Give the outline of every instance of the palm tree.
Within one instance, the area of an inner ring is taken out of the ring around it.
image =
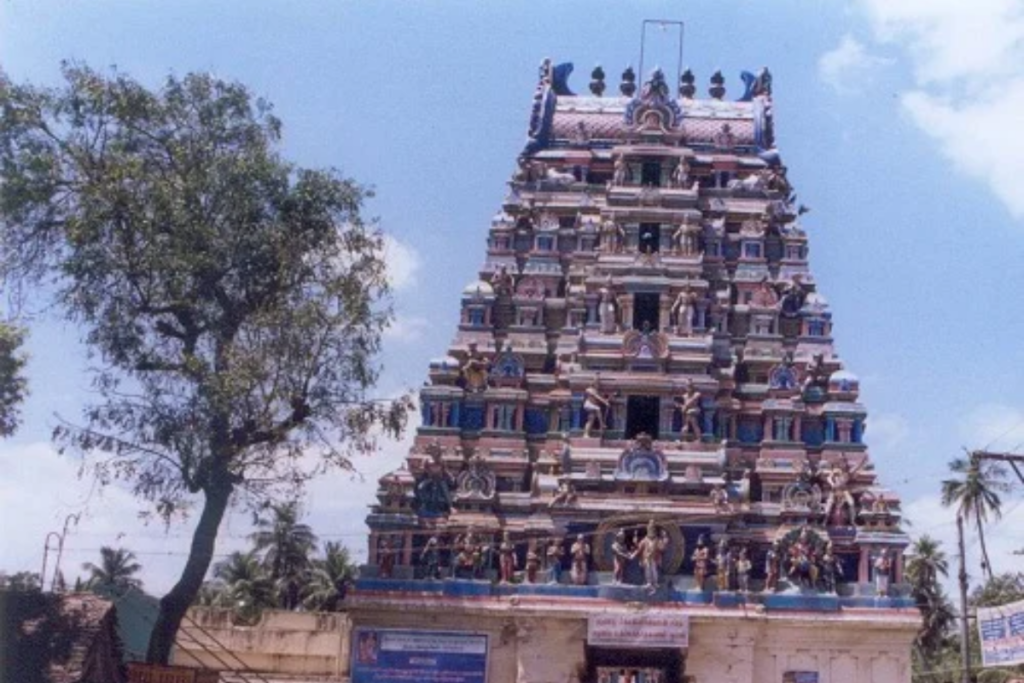
[[[90,573],[86,585],[91,590],[110,590],[116,593],[123,593],[133,588],[141,589],[142,581],[134,576],[143,568],[137,561],[134,553],[123,548],[115,548],[104,546],[100,548],[101,560],[99,565],[89,562],[83,563],[82,568]]]
[[[958,515],[962,516],[965,521],[974,521],[977,527],[982,555],[982,570],[990,581],[993,575],[984,537],[983,526],[988,520],[989,512],[996,519],[1000,518],[1002,501],[999,494],[1008,492],[1010,487],[1005,481],[1006,471],[996,463],[984,463],[973,455],[969,458],[956,458],[949,463],[950,471],[958,477],[942,480],[942,504],[947,507],[955,507]]]
[[[953,624],[955,618],[952,607],[939,582],[939,578],[948,576],[949,564],[939,542],[927,535],[923,535],[914,543],[906,567],[906,571],[912,594],[922,614],[923,622],[915,643],[919,656],[925,664],[932,662],[940,652],[946,636]]]
[[[251,622],[258,618],[263,609],[277,607],[277,597],[274,582],[266,572],[256,552],[252,551],[245,553],[234,551],[226,560],[214,566],[214,577],[223,587],[223,592],[216,602],[222,604],[227,603],[234,607],[237,615],[247,622]]]
[[[338,611],[343,600],[349,583],[355,577],[355,566],[352,562],[348,549],[336,542],[328,542],[325,547],[325,557],[314,561],[311,579],[304,592],[303,606],[313,611]]]
[[[272,580],[278,585],[281,608],[294,609],[299,606],[302,586],[307,582],[311,568],[311,555],[316,551],[317,538],[309,526],[298,522],[299,511],[297,502],[292,501],[279,505],[272,506],[272,518],[257,520],[258,530],[251,535],[257,551],[266,551],[263,560]]]

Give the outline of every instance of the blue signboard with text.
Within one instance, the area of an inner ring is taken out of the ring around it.
[[[487,635],[474,633],[420,630],[399,630],[358,627],[352,634],[352,683],[486,683],[486,671],[488,646]]]
[[[996,666],[1003,667],[1018,664],[1024,664],[1024,600],[1004,605],[977,609],[977,622],[982,654],[983,666]]]

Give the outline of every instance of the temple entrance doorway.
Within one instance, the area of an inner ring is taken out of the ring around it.
[[[626,432],[625,437],[631,440],[641,433],[646,433],[656,440],[658,436],[659,418],[659,396],[628,396],[627,403]]]
[[[587,683],[684,683],[685,659],[681,650],[675,649],[615,649],[591,647],[587,646]]]
[[[659,305],[660,295],[656,293],[635,293],[634,297],[633,328],[637,330],[642,330],[659,331]]]

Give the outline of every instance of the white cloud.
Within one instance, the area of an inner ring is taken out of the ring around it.
[[[1024,443],[1024,409],[1000,404],[986,404],[977,406],[968,413],[959,427],[961,437],[964,441],[963,446],[969,449],[981,449],[997,451],[1017,451]]]
[[[1024,102],[1024,4],[1019,0],[899,0],[860,0],[879,42],[895,44],[905,49],[911,62],[916,87],[901,98],[902,107],[912,122],[937,141],[939,150],[962,174],[984,182],[1016,218],[1024,217],[1024,197],[1017,187],[1024,174],[1024,139],[1015,134]]]
[[[866,440],[873,450],[884,453],[887,457],[897,455],[896,451],[906,442],[910,434],[910,423],[904,416],[897,414],[875,414],[870,417],[866,434]]]
[[[858,86],[869,80],[873,69],[891,63],[891,60],[869,54],[864,45],[848,33],[836,48],[822,55],[818,63],[818,71],[821,79],[840,93],[850,93],[859,90]]]
[[[417,316],[406,316],[399,313],[385,331],[383,336],[387,340],[392,340],[399,343],[410,343],[418,340],[422,338],[424,332],[429,325],[429,321],[425,318]]]
[[[417,282],[417,275],[421,262],[418,252],[410,245],[405,243],[390,235],[385,235],[384,240],[384,255],[388,269],[390,283],[394,290],[399,291],[414,286]]]

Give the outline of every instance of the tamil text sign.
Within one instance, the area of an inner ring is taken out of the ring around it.
[[[656,613],[642,614],[605,614],[591,616],[588,621],[588,645],[599,647],[660,648],[682,648],[688,646],[688,617],[683,615]]]
[[[983,666],[1006,666],[1016,664],[1024,664],[1024,600],[996,607],[977,608],[977,618]]]
[[[487,635],[461,632],[380,629],[361,627],[352,632],[352,683],[486,683]]]

